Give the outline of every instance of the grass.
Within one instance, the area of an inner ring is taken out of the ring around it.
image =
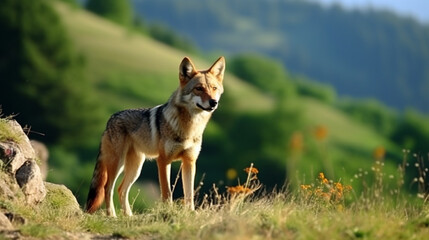
[[[369,194],[359,194],[337,181],[328,180],[321,172],[316,180],[302,187],[300,191],[292,192],[285,190],[268,193],[264,192],[257,177],[257,171],[248,170],[247,180],[240,186],[250,191],[237,191],[237,186],[231,188],[224,194],[218,194],[219,190],[214,187],[212,192],[199,201],[199,206],[196,211],[190,211],[183,206],[180,200],[170,204],[158,202],[154,207],[132,217],[127,217],[121,214],[116,218],[107,217],[102,209],[91,216],[67,207],[71,201],[64,194],[51,186],[47,200],[35,208],[19,202],[13,203],[4,200],[0,201],[1,208],[18,214],[27,219],[27,223],[17,227],[23,237],[43,238],[104,237],[142,239],[425,239],[429,233],[429,207],[424,199],[400,194],[394,198],[387,194],[380,197]],[[369,190],[372,192],[379,191],[386,193],[389,189],[373,184]],[[326,194],[332,194],[327,199]]]
[[[404,202],[395,206],[388,203],[381,202],[367,206],[364,202],[358,202],[340,209],[332,208],[321,201],[308,201],[283,193],[274,193],[260,197],[250,197],[246,199],[233,199],[221,205],[206,205],[194,212],[190,212],[178,203],[173,205],[159,204],[140,215],[130,217],[120,216],[116,219],[109,218],[100,213],[93,215],[80,215],[68,218],[66,222],[34,223],[22,226],[20,230],[23,235],[41,238],[65,235],[64,230],[76,234],[82,232],[95,235],[107,235],[119,237],[147,239],[321,239],[381,239],[424,239],[429,233],[429,210],[427,206],[422,204],[413,206]],[[70,224],[77,227],[71,229]]]
[[[13,116],[7,117],[2,117],[1,112],[1,108],[0,110],[0,142],[5,142],[12,141],[10,142],[20,143],[23,139],[23,135],[19,132],[14,129],[10,127]]]

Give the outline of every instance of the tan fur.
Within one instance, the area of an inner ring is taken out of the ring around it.
[[[147,109],[135,109],[122,111],[112,115],[108,122],[102,137],[99,154],[93,176],[86,206],[86,211],[91,213],[98,209],[104,199],[106,203],[107,215],[116,216],[113,201],[113,188],[120,173],[124,171],[124,177],[118,189],[121,206],[125,214],[131,216],[132,212],[128,199],[130,187],[138,179],[145,158],[157,158],[158,173],[162,199],[166,201],[172,201],[172,195],[170,187],[170,173],[172,160],[182,160],[182,180],[184,192],[185,203],[190,209],[194,210],[194,192],[195,164],[201,148],[202,134],[213,112],[217,108],[220,97],[223,92],[223,79],[225,67],[225,60],[222,56],[207,71],[198,71],[189,58],[185,57],[182,61],[179,68],[179,87],[172,95],[166,104]]]

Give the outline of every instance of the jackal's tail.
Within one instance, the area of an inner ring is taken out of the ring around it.
[[[100,207],[104,200],[105,194],[105,187],[108,178],[107,169],[105,165],[101,160],[100,157],[101,153],[100,151],[97,158],[97,162],[94,171],[87,199],[85,211],[89,213],[93,213],[94,212]]]

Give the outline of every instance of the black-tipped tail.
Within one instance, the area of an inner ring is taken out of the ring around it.
[[[105,165],[98,159],[94,170],[93,177],[91,183],[90,188],[87,199],[85,211],[89,213],[93,213],[94,212],[100,207],[104,200],[105,195],[105,191],[104,188],[107,182],[108,177],[107,173],[107,169]]]

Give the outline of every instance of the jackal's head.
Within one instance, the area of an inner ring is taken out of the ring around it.
[[[193,110],[212,112],[217,108],[220,97],[223,92],[223,81],[225,66],[225,61],[224,57],[220,57],[208,70],[202,71],[197,70],[191,60],[187,57],[185,57],[180,64],[179,73],[181,96],[181,101],[189,105],[187,106]]]

